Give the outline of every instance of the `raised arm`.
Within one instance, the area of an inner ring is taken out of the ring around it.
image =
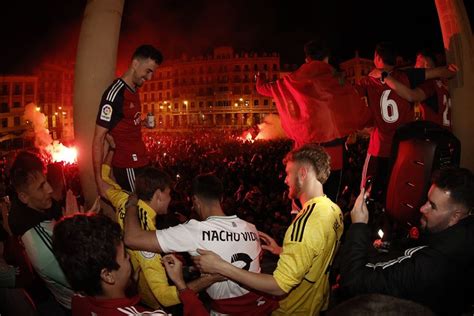
[[[454,77],[459,70],[459,68],[454,64],[450,64],[442,67],[430,68],[425,69],[425,73],[426,79],[437,79],[435,78],[448,79]]]
[[[266,82],[266,80],[265,75],[259,72],[259,73],[256,74],[256,89],[258,93],[264,96],[272,97],[271,87],[272,83]]]
[[[131,195],[126,205],[126,213],[124,223],[124,242],[126,246],[132,249],[137,250],[143,250],[151,252],[159,253],[163,252],[156,236],[156,231],[147,231],[142,229],[139,223],[138,214],[137,199],[135,195]]]
[[[416,88],[412,89],[400,82],[393,77],[389,75],[385,78],[385,83],[391,88],[401,97],[406,100],[410,102],[417,102],[422,101],[426,99],[426,96],[424,92],[420,88]]]
[[[410,102],[417,102],[422,101],[426,99],[426,95],[422,90],[418,88],[412,89],[399,81],[393,77],[389,74],[384,78],[384,82],[401,97],[406,100]],[[373,69],[369,75],[371,77],[378,79],[380,79],[382,75],[382,71],[379,69]]]
[[[98,125],[96,125],[94,135],[92,149],[93,165],[94,173],[96,184],[98,188],[99,194],[103,197],[105,197],[105,192],[102,187],[101,182],[102,182],[101,173],[101,167],[103,159],[104,151],[104,142],[108,129]]]

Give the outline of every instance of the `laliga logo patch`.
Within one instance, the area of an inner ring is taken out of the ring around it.
[[[100,114],[100,119],[105,121],[110,122],[111,120],[113,110],[111,106],[112,105],[106,104],[102,107],[101,116]]]
[[[142,251],[140,252],[143,257],[147,259],[153,259],[151,258],[155,257],[156,254],[152,252]]]

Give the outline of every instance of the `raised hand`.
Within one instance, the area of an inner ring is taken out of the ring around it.
[[[279,246],[274,239],[264,232],[258,231],[259,238],[265,243],[261,245],[263,249],[268,251],[276,255],[280,255],[280,254],[282,251],[282,247]]]
[[[364,189],[362,189],[360,194],[359,195],[356,200],[353,208],[351,212],[351,215],[352,223],[368,223],[369,215],[367,207],[365,202],[367,197]]]

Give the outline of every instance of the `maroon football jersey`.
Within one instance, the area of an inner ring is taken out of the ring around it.
[[[96,120],[96,124],[108,129],[110,133],[113,137],[116,145],[116,149],[113,157],[112,166],[120,168],[135,168],[142,167],[148,164],[149,160],[146,152],[146,148],[142,139],[141,128],[141,106],[138,93],[128,86],[121,78],[115,80],[109,88],[103,94]]]
[[[451,129],[451,101],[450,97],[449,90],[446,83],[441,80],[437,79],[438,80],[428,80],[417,87],[423,90],[428,99],[420,103],[422,114],[423,119],[434,122],[446,128]]]
[[[359,93],[362,97],[366,97],[367,103],[372,114],[374,128],[370,136],[370,141],[368,151],[369,155],[380,157],[389,157],[391,154],[392,143],[394,134],[398,127],[413,120],[414,116],[413,104],[402,98],[386,84],[381,82],[381,80],[370,77],[366,77],[361,79],[360,83],[356,87]],[[394,78],[405,85],[410,87],[414,85],[416,75],[398,70],[394,70],[389,74]],[[419,75],[420,71],[415,74]]]

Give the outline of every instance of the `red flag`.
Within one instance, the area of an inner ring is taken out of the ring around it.
[[[355,131],[364,127],[370,117],[369,109],[353,87],[349,84],[342,82],[337,75],[335,69],[325,62],[313,61],[303,65],[296,71],[274,82],[264,83],[257,81],[257,91],[261,94],[273,97],[277,106],[283,128],[289,137],[295,141],[297,147],[310,142],[324,143],[346,136]]]

